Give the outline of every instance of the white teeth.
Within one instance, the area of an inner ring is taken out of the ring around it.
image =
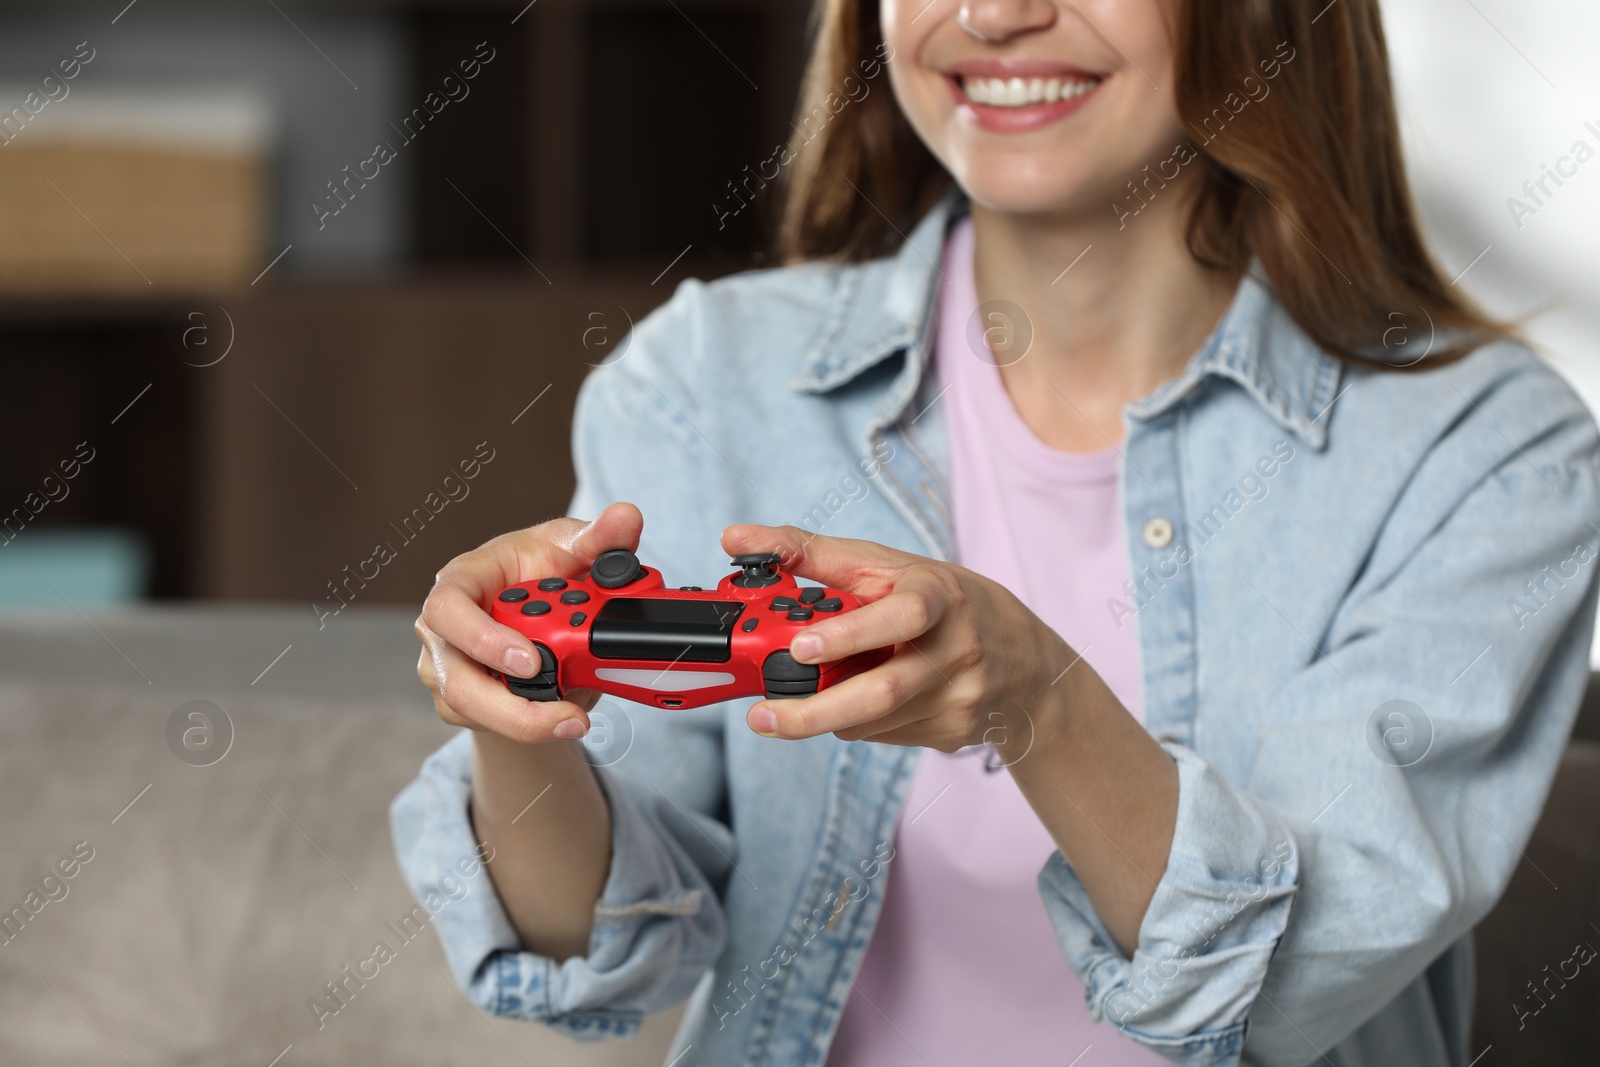
[[[1098,80],[1029,79],[1013,78],[1009,79],[968,77],[961,80],[963,92],[973,102],[993,107],[1020,107],[1042,103],[1049,103],[1076,98],[1094,89],[1098,84]]]

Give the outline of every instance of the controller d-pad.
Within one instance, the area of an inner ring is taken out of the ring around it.
[[[825,589],[818,587],[808,587],[800,592],[799,599],[800,603],[809,606],[825,597]]]
[[[793,598],[786,596],[777,596],[772,599],[769,606],[771,610],[778,611],[787,611],[797,606],[798,602]]]
[[[837,597],[818,599],[812,606],[816,611],[829,612],[837,612],[842,610],[843,604],[842,599]]]

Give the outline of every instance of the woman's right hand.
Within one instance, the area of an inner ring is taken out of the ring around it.
[[[530,678],[539,660],[528,637],[492,620],[485,607],[501,588],[539,577],[580,577],[603,551],[622,548],[636,551],[643,525],[642,515],[633,504],[614,503],[590,523],[566,517],[497,537],[474,550],[454,558],[439,572],[414,628],[422,644],[417,675],[432,694],[437,712],[447,724],[489,731],[523,744],[577,739],[589,730],[588,713],[599,696],[591,691],[572,691],[561,701],[536,703],[515,695],[491,671]]]

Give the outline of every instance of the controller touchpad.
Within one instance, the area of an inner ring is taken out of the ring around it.
[[[668,662],[726,662],[731,658],[730,645],[733,626],[746,606],[740,602],[681,599],[615,598],[606,602],[590,626],[590,650],[597,658],[645,660]]]

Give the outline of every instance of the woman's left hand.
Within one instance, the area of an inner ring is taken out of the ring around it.
[[[829,662],[872,649],[894,647],[893,657],[883,664],[802,700],[762,700],[750,708],[747,721],[758,734],[790,739],[833,733],[846,741],[866,740],[951,751],[988,741],[1011,764],[1031,749],[1046,706],[1059,694],[1054,685],[1078,659],[1077,653],[1003,586],[968,569],[865,541],[813,535],[791,526],[736,525],[726,529],[721,542],[731,555],[777,551],[786,572],[850,592],[867,602],[862,608],[817,622],[801,631],[791,644],[790,653],[801,663]]]

